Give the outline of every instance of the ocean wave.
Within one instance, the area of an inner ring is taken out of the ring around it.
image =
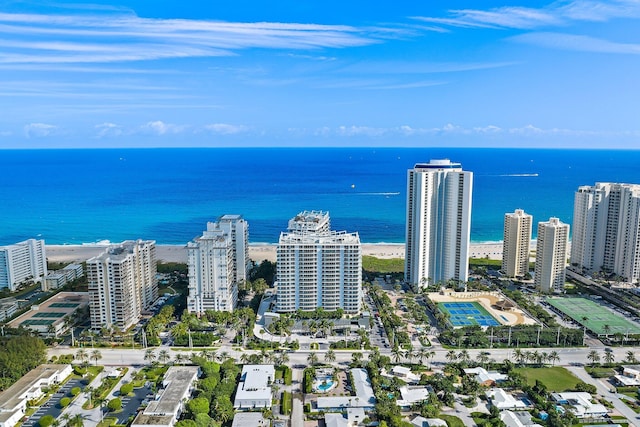
[[[505,174],[499,175],[497,176],[504,177],[537,177],[540,175],[537,173],[523,173],[519,174]]]

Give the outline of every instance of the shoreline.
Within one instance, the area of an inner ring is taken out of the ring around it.
[[[81,262],[98,255],[107,248],[108,244],[100,243],[98,244],[56,245],[46,245],[47,260],[51,262]],[[405,258],[405,243],[362,243],[362,255],[371,256],[384,259]],[[486,243],[471,243],[469,249],[469,257],[474,258],[486,258],[496,260],[502,260],[503,242],[488,242]],[[187,259],[186,245],[171,245],[157,244],[156,249],[156,256],[159,261],[186,263]],[[258,262],[265,260],[275,263],[277,244],[267,243],[249,243],[249,256],[253,261]],[[535,241],[532,241],[532,249],[535,250]]]

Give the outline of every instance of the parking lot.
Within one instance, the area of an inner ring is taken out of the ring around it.
[[[33,414],[23,423],[23,427],[34,427],[41,418],[46,415],[51,415],[56,419],[60,416],[63,410],[60,406],[60,401],[64,396],[71,397],[70,390],[75,387],[83,388],[83,383],[81,379],[71,379],[65,384],[55,393],[50,398],[50,399],[46,402]]]
[[[118,418],[117,424],[126,425],[129,417],[136,414],[138,409],[147,398],[147,396],[151,394],[151,388],[146,386],[133,390],[133,396],[125,396],[121,397],[122,405],[122,411],[118,413],[110,415]]]

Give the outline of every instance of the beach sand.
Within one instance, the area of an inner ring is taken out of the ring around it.
[[[103,245],[46,245],[47,259],[51,262],[82,262],[103,252],[107,246]],[[405,244],[362,244],[362,254],[385,259],[396,258],[405,258]],[[187,259],[186,245],[157,245],[156,250],[157,259],[166,262],[175,262],[186,263]],[[489,244],[470,244],[470,257],[477,258],[502,259],[502,243],[491,243]],[[251,259],[257,262],[264,260],[276,262],[276,244],[250,244],[249,253]]]

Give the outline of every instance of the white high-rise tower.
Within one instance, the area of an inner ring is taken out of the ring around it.
[[[123,331],[140,321],[142,311],[150,307],[158,297],[156,252],[155,241],[132,240],[116,245],[112,245],[102,254],[87,260],[87,270],[88,288],[90,296],[90,313],[92,329],[98,330],[104,327],[111,328],[116,328]]]
[[[566,266],[569,231],[569,225],[563,223],[557,218],[552,217],[546,222],[538,222],[536,251],[535,272],[535,287],[543,292],[563,291],[566,275]]]
[[[451,279],[464,282],[468,280],[468,261],[470,234],[473,173],[462,169],[461,164],[446,160],[433,160],[426,164],[416,164],[414,168],[408,171],[406,237],[405,280],[412,285],[420,285],[446,282]]]
[[[529,271],[529,252],[531,239],[532,223],[532,216],[526,213],[521,209],[516,209],[514,213],[505,213],[504,226],[503,256],[502,263],[502,271],[509,277],[517,277],[526,275]]]
[[[601,271],[610,274],[615,274],[632,283],[640,282],[640,184],[605,183],[596,183],[596,186],[580,186],[575,195],[574,204],[573,232],[570,263],[590,273]]]
[[[277,295],[276,312],[292,312],[297,310],[312,311],[320,307],[329,311],[340,309],[352,314],[359,313],[362,299],[362,261],[360,240],[357,233],[338,232],[330,230],[329,213],[314,211],[304,211],[289,221],[288,232],[281,233],[277,249]]]
[[[248,224],[240,215],[224,215],[216,222],[207,222],[207,229],[202,236],[195,239],[187,244],[188,256],[189,283],[188,287],[187,308],[190,313],[203,314],[206,310],[223,311],[233,311],[237,303],[238,283],[247,279],[250,263],[248,252]]]

